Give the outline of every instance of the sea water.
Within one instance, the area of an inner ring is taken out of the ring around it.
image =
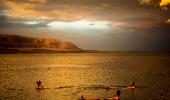
[[[170,100],[170,54],[148,53],[57,53],[51,54],[45,53],[43,54],[0,54],[0,100],[80,100],[81,95],[87,98],[109,98],[114,96],[116,90],[120,89],[121,93],[120,97],[122,100]],[[136,84],[137,89],[131,90],[127,89],[128,84],[133,80]],[[41,80],[42,82],[43,89],[39,90],[35,89],[37,80]]]

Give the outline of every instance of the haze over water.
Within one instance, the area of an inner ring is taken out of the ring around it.
[[[113,92],[118,89],[121,90],[121,100],[168,100],[170,97],[170,87],[169,89],[170,81],[169,76],[170,69],[169,64],[170,66],[170,55],[162,54],[136,53],[69,53],[61,54],[54,54],[0,54],[0,100],[78,100],[80,97],[82,95],[86,97],[104,98],[113,96]],[[126,87],[130,81],[136,81],[137,89],[133,91],[128,90]],[[37,80],[41,80],[44,90],[38,91],[35,88]]]

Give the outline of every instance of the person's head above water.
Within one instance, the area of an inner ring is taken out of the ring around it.
[[[131,81],[130,84],[131,86],[135,86],[135,82],[133,81]]]
[[[40,80],[36,80],[38,81],[36,82],[38,86],[40,86],[42,82]]]
[[[119,90],[117,90],[116,93],[117,96],[120,96],[121,91]]]

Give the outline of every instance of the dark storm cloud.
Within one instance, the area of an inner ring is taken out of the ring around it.
[[[29,22],[30,21],[19,20],[21,21],[14,20],[10,20],[7,16],[3,15],[0,15],[0,28],[36,28],[47,27],[46,23],[47,25],[47,22],[42,22],[35,24],[28,24],[25,22]]]
[[[128,10],[130,10],[135,9],[139,7],[138,2],[135,0],[39,0],[39,2],[36,1],[38,0],[2,0],[2,4],[14,14],[20,15],[24,14],[25,16],[26,12],[31,15],[32,13],[32,16],[38,16],[36,15],[43,16],[54,17],[60,19],[61,15],[62,17],[67,16],[72,16],[67,18],[73,19],[77,19],[76,17],[78,16],[86,18],[91,17],[96,17],[100,18],[100,16],[105,16],[105,20],[108,17],[114,17],[116,16],[112,16],[112,13],[114,13],[118,11],[121,13],[126,12]],[[96,15],[97,12],[100,15]],[[66,15],[69,13],[71,15]],[[111,15],[108,15],[107,14],[111,14]],[[73,16],[74,14],[76,16]],[[126,11],[124,10],[126,9]],[[104,14],[106,13],[106,15]],[[119,17],[121,17],[120,15]]]
[[[47,3],[50,4],[60,4],[67,5],[65,4],[71,5],[75,5],[80,6],[85,5],[89,6],[88,5],[94,6],[102,4],[122,4],[126,5],[128,3],[132,4],[132,5],[138,2],[135,0],[122,0],[124,1],[118,0],[48,0]]]
[[[163,12],[157,7],[152,7],[149,9],[146,8],[141,6],[139,1],[143,2],[142,1],[142,0],[95,0],[37,0],[1,0],[1,7],[5,9],[9,10],[10,14],[11,17],[15,17],[17,20],[18,16],[24,16],[26,21],[28,17],[33,17],[33,19],[40,17],[53,18],[54,20],[69,21],[79,20],[83,19],[96,20],[101,20],[118,21],[124,23],[130,24],[131,26],[134,25],[133,27],[137,27],[133,24],[139,25],[137,24],[142,24],[139,26],[145,25],[148,23],[156,24],[162,22],[166,22],[166,21],[169,17],[167,13],[169,12],[165,11],[167,12]]]
[[[108,20],[112,21],[119,20],[128,20],[130,19],[144,21],[142,18],[147,17],[152,17],[153,20],[158,21],[160,21],[155,18],[156,17],[161,15],[164,19],[163,13],[164,15],[164,13],[156,8],[146,9],[140,5],[139,4],[138,0],[37,0],[2,0],[2,4],[10,11],[11,11],[11,15],[16,16],[26,16],[28,13],[29,17],[32,17],[48,17],[53,18],[57,20],[68,21],[79,20],[83,18],[85,19],[94,20]],[[134,18],[138,17],[138,19]]]

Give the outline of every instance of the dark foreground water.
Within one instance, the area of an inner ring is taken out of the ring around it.
[[[88,98],[103,98],[112,97],[115,90],[121,90],[121,100],[170,100],[170,55],[162,54],[135,53],[77,53],[71,54],[68,53],[64,54],[0,54],[0,100],[79,100],[80,96],[82,95]],[[130,81],[135,81],[138,88],[132,91],[126,88],[126,87]],[[45,89],[38,91],[35,89],[37,80],[41,80],[43,82],[42,84]]]

